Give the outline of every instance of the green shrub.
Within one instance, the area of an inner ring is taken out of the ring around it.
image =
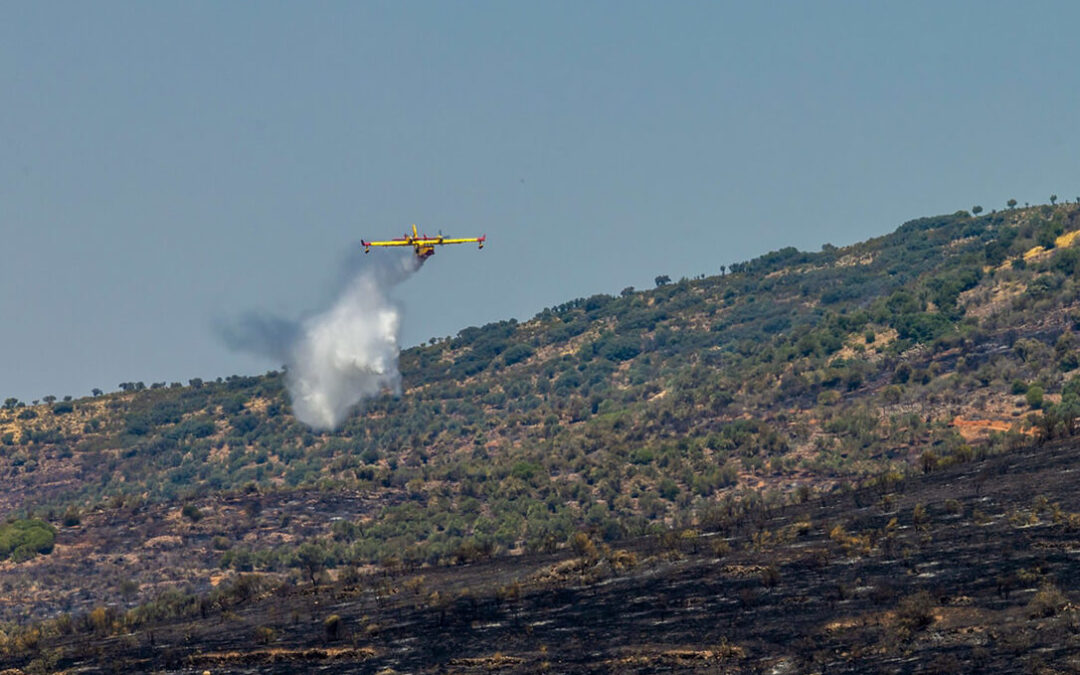
[[[187,504],[182,509],[182,516],[193,522],[197,522],[202,519],[203,515],[196,505],[192,504]]]
[[[47,554],[52,551],[55,543],[56,530],[46,522],[35,519],[21,519],[6,523],[0,527],[0,560],[10,557],[16,562],[21,562],[32,558],[38,554]]]
[[[504,362],[507,366],[516,364],[530,358],[534,353],[533,348],[526,344],[522,343],[518,343],[505,350],[502,355]]]
[[[1044,400],[1044,391],[1042,387],[1038,385],[1031,385],[1028,389],[1025,395],[1025,399],[1028,405],[1033,409],[1039,409],[1043,406]]]

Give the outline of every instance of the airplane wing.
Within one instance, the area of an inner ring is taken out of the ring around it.
[[[429,243],[438,244],[452,244],[475,243],[483,243],[487,237],[475,237],[473,238],[431,238],[427,240]]]
[[[414,242],[406,240],[371,241],[367,241],[361,240],[361,244],[366,247],[369,246],[413,246]]]

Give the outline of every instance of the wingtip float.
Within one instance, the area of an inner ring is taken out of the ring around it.
[[[477,243],[481,250],[486,240],[486,235],[469,238],[454,238],[444,237],[441,233],[437,236],[422,235],[418,233],[417,227],[414,223],[411,234],[407,233],[404,236],[385,241],[361,241],[365,253],[369,253],[372,246],[379,247],[410,246],[414,248],[415,255],[422,260],[427,258],[435,253],[435,247],[444,245],[470,243]]]

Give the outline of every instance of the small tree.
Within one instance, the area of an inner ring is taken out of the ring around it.
[[[1032,409],[1038,409],[1042,407],[1044,400],[1044,391],[1042,387],[1038,385],[1031,385],[1028,389],[1025,395],[1026,402]]]
[[[917,531],[922,531],[927,528],[930,519],[925,506],[921,503],[917,503],[913,508],[912,515],[912,522]]]
[[[306,542],[297,549],[296,558],[298,564],[307,574],[313,586],[318,587],[317,575],[324,569],[328,559],[327,551],[319,544],[314,542]]]
[[[654,280],[657,287],[660,287],[668,284],[672,281],[668,275],[658,275]]]
[[[1052,194],[1050,197],[1050,201],[1052,205],[1055,205],[1058,198],[1057,194]]]
[[[1017,200],[1015,199],[1009,199],[1007,202],[1007,206],[1011,209],[1015,208],[1017,205]]]
[[[102,606],[98,606],[91,611],[88,618],[89,623],[95,633],[100,634],[107,632],[112,624],[111,608],[107,608]]]
[[[576,555],[588,558],[594,558],[597,554],[597,548],[589,536],[584,532],[579,531],[570,537],[570,546]]]
[[[931,450],[927,448],[920,456],[919,461],[924,473],[931,473],[937,468],[939,460],[938,456]]]
[[[972,207],[972,213],[976,215],[977,215],[983,212],[983,207],[979,205],[976,205]]]

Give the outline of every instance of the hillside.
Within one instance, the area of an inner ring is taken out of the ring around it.
[[[816,524],[805,531],[813,545],[896,564],[898,549],[880,548],[892,503],[871,520],[844,496],[874,484],[880,497],[915,475],[941,513],[968,514],[963,536],[984,531],[981,547],[1000,547],[1011,530],[979,529],[990,512],[975,496],[955,510],[934,479],[953,474],[984,486],[980,465],[1028,456],[1033,474],[1048,471],[1035,447],[1047,442],[1067,453],[1080,409],[1080,353],[1074,331],[1080,323],[1074,235],[1080,228],[1080,206],[1060,203],[975,216],[966,212],[911,221],[889,235],[851,246],[811,253],[785,249],[722,268],[719,275],[659,284],[655,289],[581,298],[543,311],[532,319],[473,328],[401,353],[404,395],[373,400],[334,433],[314,433],[292,418],[280,373],[190,383],[123,383],[120,391],[91,398],[24,405],[10,398],[0,413],[0,515],[45,520],[57,530],[49,552],[0,563],[4,652],[15,666],[43,656],[19,641],[34,621],[48,620],[46,635],[63,618],[104,634],[186,616],[179,608],[209,597],[262,597],[244,584],[302,589],[372,587],[383,574],[437,576],[443,597],[473,571],[603,557],[609,570],[644,569],[672,583],[694,565],[669,572],[651,543],[683,533],[726,533],[734,554],[790,578],[794,544],[759,539],[795,521],[764,522],[781,509],[803,509],[811,520],[880,532],[863,546]],[[1037,508],[1004,484],[999,517],[1031,512],[1049,527],[1070,528],[1066,485],[1040,479],[1048,488]],[[1065,569],[1050,560],[1025,582],[1071,592]],[[914,535],[905,545],[937,561],[945,550]],[[825,586],[791,592],[816,598]],[[618,549],[635,557],[634,565],[619,563]],[[705,551],[694,547],[681,553],[696,561]],[[693,650],[693,629],[678,647]]]
[[[495,559],[462,566],[388,570],[319,587],[282,585],[248,574],[202,598],[171,596],[126,615],[108,608],[71,623],[61,617],[18,639],[28,671],[266,673],[317,672],[512,673],[561,672],[636,673],[679,672],[711,673],[814,672],[865,673],[1068,672],[1075,668],[1080,636],[1080,611],[1069,599],[1077,594],[1080,500],[1070,480],[1080,452],[1074,443],[1054,442],[1037,450],[1016,451],[934,472],[772,508],[753,505],[705,527],[622,541],[616,549],[579,535],[566,550]]]

